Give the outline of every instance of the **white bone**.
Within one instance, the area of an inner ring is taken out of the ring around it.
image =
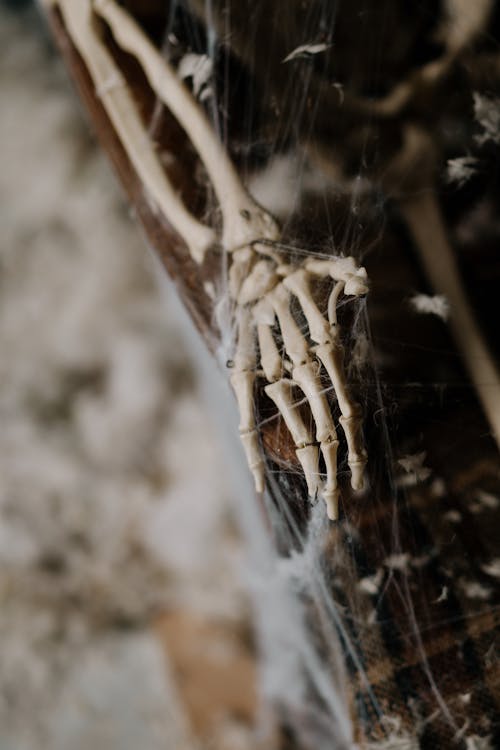
[[[344,372],[344,349],[340,343],[336,343],[320,345],[315,348],[315,354],[322,363],[326,370],[331,380],[341,413],[347,417],[352,416],[356,408],[357,404],[351,398],[347,390]]]
[[[254,404],[254,385],[256,377],[255,368],[256,361],[255,340],[255,333],[251,313],[246,309],[242,309],[240,313],[237,348],[234,359],[235,370],[231,376],[230,381],[236,396],[240,417],[239,431],[245,452],[248,464],[253,476],[257,492],[263,492],[265,480],[264,467],[255,423]]]
[[[342,416],[339,420],[343,428],[348,445],[348,463],[351,470],[351,485],[356,491],[363,488],[363,474],[366,463],[366,453],[363,446],[362,433],[361,428],[362,424],[361,409],[358,403],[352,400],[347,391],[343,366],[343,347],[337,343],[333,345],[323,345],[316,348],[316,354],[325,368],[332,382]]]
[[[277,268],[277,272],[281,277],[285,278],[296,270],[296,266],[289,263],[280,262]]]
[[[254,319],[257,324],[262,324],[272,326],[275,324],[276,318],[275,312],[270,300],[269,295],[261,299],[253,308],[253,313]]]
[[[250,247],[246,246],[238,249],[233,253],[231,266],[229,270],[229,292],[232,299],[237,300],[244,281],[250,273],[253,264],[255,260],[255,254]]]
[[[345,286],[344,282],[340,282],[338,281],[331,292],[328,301],[328,320],[330,324],[330,333],[332,342],[336,341],[338,336],[337,323],[337,305],[339,297]]]
[[[203,111],[179,78],[174,70],[153,45],[128,13],[121,8],[112,0],[94,0],[95,9],[111,28],[114,37],[120,47],[137,58],[153,90],[161,101],[165,104],[188,134],[206,168],[214,187],[223,217],[223,245],[228,250],[262,239],[276,240],[279,236],[278,225],[270,215],[254,201],[243,186],[234,166],[210,125]]]
[[[308,271],[313,274],[322,277],[328,276],[337,281],[343,281],[345,284],[345,294],[351,296],[362,296],[368,292],[368,279],[366,269],[358,266],[352,257],[344,258],[333,258],[329,260],[323,260],[311,259],[306,261],[305,266]]]
[[[257,432],[254,430],[251,432],[239,435],[242,443],[249,468],[254,478],[255,488],[258,493],[264,492],[265,486],[265,469]]]
[[[256,353],[256,333],[251,312],[247,308],[242,308],[239,312],[237,346],[234,358],[234,364],[236,371],[254,370],[257,362]]]
[[[355,259],[351,256],[345,257],[334,257],[327,259],[323,259],[311,258],[306,260],[305,266],[308,271],[322,277],[330,276],[337,281],[346,281],[347,277],[355,273],[358,269]]]
[[[252,248],[260,255],[262,255],[274,261],[276,265],[276,270],[279,275],[281,275],[279,271],[280,267],[282,263],[282,257],[281,253],[276,250],[273,242],[269,241],[265,242],[260,241],[252,243]]]
[[[313,441],[311,430],[307,427],[298,408],[293,402],[293,397],[292,393],[293,383],[288,379],[283,378],[266,386],[265,391],[277,406],[278,410],[291,434],[296,447],[303,447],[312,443]]]
[[[243,282],[237,297],[238,304],[245,305],[260,299],[274,287],[279,280],[275,270],[275,266],[268,260],[260,260],[255,264],[250,273]]]
[[[301,364],[308,360],[308,345],[293,317],[290,310],[290,294],[281,282],[275,288],[269,295],[269,299],[277,316],[286,352],[294,364]]]
[[[360,267],[357,271],[348,278],[345,283],[344,292],[347,296],[362,296],[368,292],[368,278],[366,270],[364,267]]]
[[[330,408],[321,387],[321,381],[310,356],[310,348],[290,310],[291,292],[296,297],[306,318],[312,340],[320,344],[315,352],[328,373],[336,393],[342,415],[340,420],[347,438],[353,489],[361,488],[366,455],[362,443],[360,407],[348,395],[343,366],[343,350],[336,342],[336,305],[339,294],[360,296],[368,291],[366,270],[358,267],[353,258],[309,259],[301,266],[286,264],[272,242],[279,239],[279,228],[271,215],[257,204],[245,189],[233,165],[203,112],[174,70],[155,48],[129,14],[112,0],[44,0],[60,7],[68,32],[84,61],[99,96],[125,151],[150,197],[186,243],[193,258],[201,263],[208,247],[215,243],[215,232],[192,217],[174,191],[155,152],[127,84],[100,36],[92,15],[92,9],[107,23],[117,43],[137,59],[155,93],[183,127],[204,163],[218,199],[222,215],[222,246],[233,255],[229,273],[229,293],[239,307],[239,314],[235,368],[231,380],[240,411],[240,432],[247,459],[259,493],[264,489],[264,466],[255,421],[253,393],[257,367],[256,348],[256,326],[259,340],[260,358],[266,378],[270,383],[264,390],[274,402],[293,438],[310,494],[314,498],[319,488],[319,450],[312,442],[312,435],[293,399],[293,381],[280,375],[292,365],[280,356],[272,330],[277,316],[286,355],[292,359],[294,379],[303,391],[312,413],[327,473],[323,494],[330,518],[335,519],[338,513],[337,454],[338,443]],[[335,279],[337,283],[328,300],[328,321],[323,318],[314,300],[308,274]]]
[[[340,495],[338,488],[327,490],[326,488],[322,491],[321,495],[326,505],[328,518],[332,521],[338,521],[338,503]]]
[[[257,326],[261,362],[267,381],[271,383],[280,378],[283,369],[282,365],[282,361],[270,326],[262,323]]]
[[[351,472],[351,487],[356,491],[364,490],[363,489],[365,485],[364,474],[365,467],[367,462],[366,458],[360,458],[357,460],[353,460],[349,457],[348,462]],[[346,430],[346,436],[348,433]]]
[[[327,343],[330,339],[330,326],[321,313],[314,301],[311,293],[309,281],[309,274],[303,269],[299,269],[284,279],[283,284],[298,298],[308,324],[310,335],[313,341],[319,344]]]
[[[198,262],[202,261],[206,251],[215,241],[214,232],[208,227],[198,222],[187,210],[173,189],[156,154],[121,73],[94,28],[90,0],[58,0],[68,31],[89,72],[96,90],[100,93],[102,103],[147,193],[186,243],[194,259]],[[106,86],[109,80],[119,81],[120,85]]]
[[[256,374],[250,371],[241,371],[233,373],[230,377],[230,381],[236,395],[239,409],[240,421],[239,428],[241,436],[255,429],[254,403],[253,391]]]
[[[338,516],[338,503],[339,493],[337,481],[337,452],[339,443],[337,439],[331,442],[322,444],[321,449],[325,463],[327,476],[325,486],[321,493],[324,500],[327,506],[327,515],[332,520],[337,520]]]
[[[338,519],[338,502],[339,492],[337,484],[337,450],[339,444],[329,405],[325,396],[321,389],[321,384],[316,366],[312,362],[293,368],[293,378],[305,394],[311,409],[316,426],[316,440],[321,443],[320,447],[325,461],[327,477],[325,486],[321,494],[327,506],[328,517],[332,520]]]
[[[308,491],[308,495],[312,498],[316,497],[319,489],[319,472],[318,468],[319,464],[319,456],[318,447],[310,445],[296,450],[297,457],[302,467],[306,481]]]
[[[303,392],[308,402],[314,419],[316,431],[316,441],[321,442],[336,439],[336,432],[328,402],[325,395],[322,391],[322,386],[318,376],[319,364],[310,362],[296,367],[294,367],[292,376],[294,380]]]

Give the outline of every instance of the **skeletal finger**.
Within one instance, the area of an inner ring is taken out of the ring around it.
[[[319,364],[310,362],[299,366],[294,367],[292,374],[293,379],[298,385],[305,395],[312,413],[316,429],[316,438],[319,443],[336,438],[336,432],[331,413],[330,407],[321,386],[318,375]]]
[[[367,461],[366,451],[363,445],[361,407],[356,403],[357,411],[349,417],[341,416],[339,419],[345,434],[348,446],[348,462],[351,472],[351,485],[354,490],[361,490],[364,486],[364,471]]]
[[[241,309],[238,325],[238,342],[234,362],[235,370],[230,378],[231,383],[237,399],[240,417],[239,431],[249,467],[253,475],[257,492],[264,492],[265,479],[264,466],[256,428],[254,408],[254,390],[256,358],[255,334],[251,314],[247,309]]]
[[[266,379],[269,383],[274,382],[280,378],[283,368],[282,359],[278,350],[273,334],[271,326],[261,322],[257,327],[261,363],[263,368]]]
[[[348,446],[348,464],[351,471],[351,485],[354,490],[362,490],[364,482],[363,475],[366,462],[366,452],[363,444],[361,407],[349,395],[345,379],[343,348],[337,341],[332,343],[321,345],[316,348],[316,355],[322,363],[330,378],[338,401],[341,413],[340,422],[343,428]]]
[[[309,349],[307,342],[294,319],[290,309],[290,293],[282,283],[279,283],[269,295],[269,301],[273,308],[276,314],[281,332],[284,346],[286,352],[294,364],[300,364],[307,361]]]
[[[314,341],[319,344],[329,341],[330,335],[330,327],[328,322],[323,316],[314,301],[310,287],[310,275],[304,269],[300,269],[286,278],[283,283],[298,299],[307,321],[311,338]]]
[[[320,345],[316,349],[316,354],[328,373],[336,395],[341,413],[340,422],[344,430],[348,446],[348,464],[351,471],[351,486],[355,489],[362,489],[364,468],[366,464],[366,454],[363,446],[361,426],[362,426],[361,411],[359,405],[351,399],[347,387],[344,367],[343,348],[337,340],[338,331],[325,320],[312,297],[309,274],[302,269],[288,277],[283,283],[298,299],[304,313],[308,325],[311,338]],[[327,440],[336,440],[335,429],[332,422],[330,408],[324,394],[320,392],[321,385],[310,364],[293,369],[293,377],[303,390],[309,402],[317,425],[323,426],[323,432],[317,433],[324,456],[323,443]],[[337,489],[333,482],[333,461],[336,476],[336,453],[329,449],[328,459],[331,467],[327,472],[327,485],[332,493]],[[344,285],[344,281],[338,281],[332,293],[333,304]],[[352,269],[351,263],[344,263],[343,268]],[[333,427],[333,434],[326,437]],[[340,259],[348,261],[353,259]]]
[[[240,305],[245,305],[261,298],[275,286],[278,280],[274,264],[267,260],[258,260],[242,283],[237,299]]]
[[[233,253],[231,265],[229,271],[229,292],[232,300],[237,300],[244,281],[248,276],[254,260],[254,254],[249,246],[239,249]]]
[[[333,440],[330,442],[324,443],[321,448],[325,463],[326,469],[326,484],[322,491],[322,495],[327,507],[327,514],[330,520],[338,520],[338,502],[340,493],[338,488],[337,475],[337,452],[339,444],[339,440]]]
[[[292,377],[307,398],[316,427],[316,439],[320,444],[320,448],[325,461],[326,475],[326,483],[321,493],[327,505],[328,516],[332,520],[336,520],[338,516],[338,499],[339,493],[337,479],[337,449],[339,444],[331,412],[330,406],[323,390],[319,375],[319,363],[310,362],[293,368]]]
[[[337,282],[334,287],[329,296],[327,309],[328,315],[328,320],[331,327],[332,338],[334,339],[338,336],[338,332],[336,328],[337,324],[337,306],[339,297],[343,290],[345,285],[344,282]]]
[[[293,384],[289,379],[283,378],[265,387],[266,394],[272,399],[292,436],[296,449],[297,458],[301,464],[307,484],[309,497],[315,497],[319,488],[319,455],[318,448],[313,444],[313,437],[311,431],[306,425],[293,399]]]
[[[323,392],[317,369],[309,359],[309,350],[306,340],[294,320],[290,310],[290,290],[296,295],[303,308],[309,328],[313,328],[316,338],[323,341],[329,327],[311,298],[308,282],[307,274],[299,272],[288,277],[292,281],[278,288],[272,298],[271,302],[277,316],[283,339],[285,351],[291,358],[295,365],[292,374],[293,379],[304,393],[309,404],[316,426],[316,436],[325,460],[326,474],[326,485],[322,494],[326,502],[329,517],[335,520],[338,514],[337,460],[338,442],[329,404]],[[317,453],[308,452],[307,458],[309,462],[316,461],[315,465],[308,468],[312,472],[317,472]],[[317,489],[317,480],[312,486]]]
[[[345,295],[362,296],[368,292],[368,276],[365,268],[358,265],[353,257],[349,256],[344,258],[331,258],[327,260],[310,259],[306,261],[305,265],[307,270],[311,273],[320,277],[325,277],[329,276],[336,281],[341,281],[345,283]]]
[[[276,404],[293,438],[296,448],[296,453],[303,469],[308,489],[308,493],[311,497],[315,497],[319,489],[319,453],[317,447],[311,444],[313,440],[311,432],[306,426],[298,409],[294,406],[292,392],[293,384],[287,379],[282,379],[266,387],[265,391]],[[294,371],[301,365],[305,364],[309,358],[309,348],[307,342],[294,319],[290,309],[290,291],[280,282],[269,296],[269,301],[276,315],[282,336],[285,353],[290,357],[294,366]]]

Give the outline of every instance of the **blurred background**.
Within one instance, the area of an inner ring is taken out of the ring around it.
[[[2,168],[0,172],[0,370],[0,750],[135,749],[232,748],[256,747],[250,729],[255,709],[252,639],[241,577],[242,548],[232,513],[227,467],[201,394],[197,368],[185,350],[186,331],[176,302],[160,283],[158,268],[135,227],[105,157],[99,152],[40,14],[31,2],[0,3],[0,55]]]

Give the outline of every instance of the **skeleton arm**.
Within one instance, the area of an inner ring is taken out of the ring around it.
[[[99,16],[107,23],[117,44],[136,58],[155,93],[173,114],[187,133],[205,166],[220,205],[223,225],[221,243],[230,258],[229,287],[237,329],[232,382],[240,410],[240,433],[258,492],[264,489],[264,466],[254,412],[253,388],[256,378],[264,376],[266,393],[275,404],[293,438],[310,495],[323,494],[330,518],[338,517],[337,450],[339,445],[330,407],[321,380],[321,368],[328,375],[342,415],[340,421],[346,437],[352,487],[362,488],[366,458],[361,435],[361,409],[349,396],[343,365],[343,353],[335,318],[336,303],[340,293],[359,297],[367,292],[366,272],[357,266],[352,258],[338,258],[287,265],[272,244],[280,237],[276,221],[251,198],[241,182],[233,165],[194,98],[128,13],[111,0],[56,0],[69,33],[86,65],[106,111],[133,165],[152,199],[184,240],[194,260],[200,262],[208,248],[217,242],[215,232],[192,217],[175,193],[155,153],[125,80],[102,39],[96,22]],[[314,282],[319,278],[330,278],[335,282],[328,305],[328,318],[324,317],[314,298]],[[312,433],[293,398],[296,390],[302,391],[315,428]],[[311,345],[293,317],[291,306],[294,299],[298,302],[307,324]],[[320,450],[326,471],[326,482],[320,481],[319,464]],[[276,338],[278,329],[283,348],[281,354]]]
[[[84,60],[95,85],[96,90],[115,129],[133,165],[141,179],[148,193],[163,214],[168,217],[174,228],[183,238],[189,237],[190,252],[200,262],[206,251],[215,241],[215,235],[212,229],[198,222],[188,211],[173,189],[162,168],[147,132],[141,120],[126,82],[96,30],[90,0],[59,0],[58,4],[63,15],[66,26],[78,51]]]
[[[119,46],[137,58],[154,92],[167,107],[187,133],[204,164],[210,177],[222,212],[223,224],[223,245],[228,251],[259,239],[278,239],[278,228],[272,217],[257,205],[242,185],[234,166],[212,128],[203,111],[178,77],[175,71],[142,32],[131,16],[112,0],[95,0],[94,9],[109,25]]]

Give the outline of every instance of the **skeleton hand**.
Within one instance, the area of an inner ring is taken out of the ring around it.
[[[267,246],[257,242],[255,248],[245,247],[233,253],[229,293],[235,301],[238,326],[236,352],[231,382],[236,394],[241,415],[240,434],[258,491],[264,490],[264,466],[255,422],[253,393],[255,379],[263,374],[266,382],[265,392],[275,404],[292,436],[311,498],[320,493],[326,502],[329,517],[336,520],[338,513],[337,452],[339,443],[331,411],[321,379],[321,368],[326,371],[338,401],[341,414],[340,421],[346,436],[352,487],[357,490],[363,487],[363,472],[366,460],[361,434],[361,411],[359,405],[351,400],[347,390],[343,365],[343,350],[336,321],[336,302],[340,294],[358,296],[367,293],[367,278],[365,270],[357,267],[352,258],[333,258],[329,260],[308,260],[297,266],[284,265],[276,252],[266,258]],[[328,318],[323,317],[313,298],[314,279],[327,277],[335,282],[328,301]],[[315,435],[294,401],[293,390],[298,388],[304,395],[313,419]],[[292,312],[295,298],[306,321],[311,345],[298,325]],[[323,457],[326,470],[326,482],[321,487],[319,469],[319,448]],[[282,341],[283,356],[277,341]]]
[[[175,72],[127,12],[113,0],[44,0],[60,7],[67,30],[84,61],[105,109],[126,152],[150,197],[184,240],[194,260],[200,263],[208,249],[219,247],[228,255],[230,295],[237,327],[232,384],[236,394],[241,416],[240,433],[258,492],[264,489],[264,468],[255,421],[253,391],[255,378],[263,376],[267,382],[265,392],[275,404],[293,438],[310,496],[323,495],[331,518],[337,518],[337,449],[339,444],[330,408],[321,380],[321,367],[327,373],[340,407],[340,421],[346,436],[352,488],[361,489],[366,458],[361,435],[361,409],[348,395],[343,365],[343,351],[336,322],[336,304],[340,294],[359,296],[367,292],[367,273],[351,258],[307,259],[297,265],[287,265],[277,248],[281,233],[274,219],[250,197],[201,108]],[[201,223],[188,211],[174,190],[156,154],[126,81],[102,38],[98,18],[107,24],[117,45],[136,58],[154,92],[183,127],[204,164],[216,194],[222,214],[222,233],[219,241],[212,228]],[[328,315],[324,317],[314,298],[314,281],[331,278],[333,284],[328,303]],[[302,390],[311,413],[315,429],[315,436],[294,401],[294,388]],[[307,337],[299,328],[292,311],[295,299],[307,324]],[[319,450],[323,456],[327,481],[321,487],[319,469]]]

